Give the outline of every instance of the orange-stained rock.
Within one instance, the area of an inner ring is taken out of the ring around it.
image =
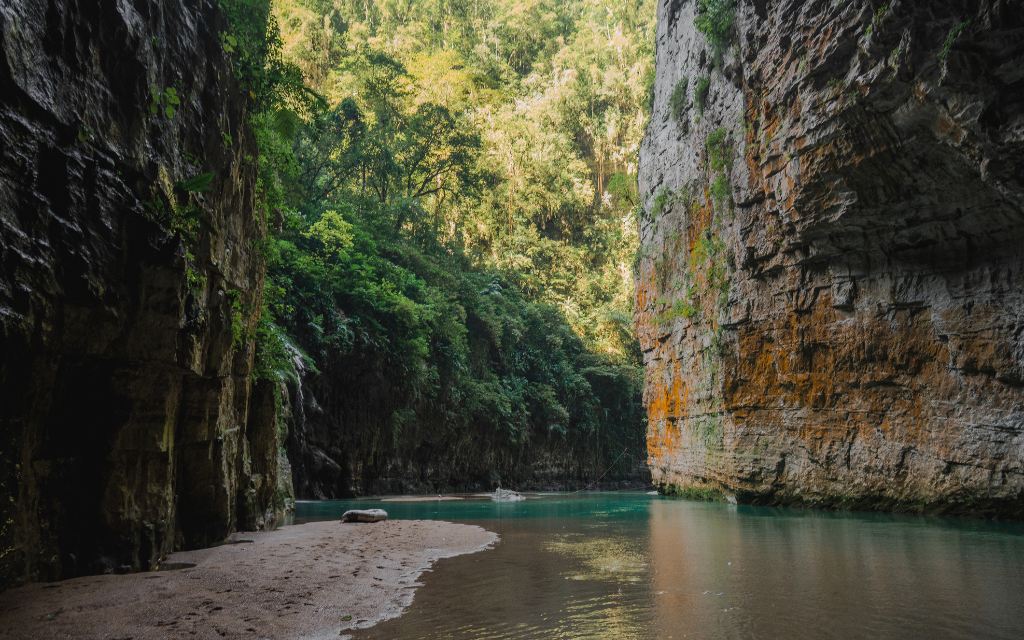
[[[636,319],[647,371],[645,397],[649,415],[648,453],[655,482],[668,487],[716,487],[745,501],[1024,515],[1024,153],[1024,12],[1005,2],[870,3],[739,2],[732,45],[718,65],[694,23],[694,3],[660,1],[654,114],[641,152],[641,187],[649,212],[641,222],[642,257],[637,282]],[[683,76],[712,80],[702,115],[691,105],[687,127],[668,115],[670,94]],[[720,127],[728,132],[730,166],[718,172],[710,167],[708,137]],[[696,194],[672,199],[661,212],[652,207],[658,194]]]

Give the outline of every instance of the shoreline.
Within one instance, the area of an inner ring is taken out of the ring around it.
[[[426,520],[392,520],[370,524],[343,524],[334,520],[286,526],[273,531],[235,533],[225,544],[201,550],[177,552],[166,558],[160,571],[133,574],[86,576],[53,583],[34,583],[0,593],[0,636],[7,638],[44,639],[71,638],[123,638],[159,640],[177,638],[335,638],[401,615],[413,600],[421,575],[439,560],[492,548],[499,536],[478,526]]]

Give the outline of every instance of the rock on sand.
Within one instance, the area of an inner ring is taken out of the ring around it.
[[[387,512],[381,509],[368,509],[364,510],[350,510],[343,513],[341,520],[344,523],[372,523],[386,521],[388,517]]]

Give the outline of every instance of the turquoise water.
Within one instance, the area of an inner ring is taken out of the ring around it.
[[[296,520],[335,519],[347,508],[385,508],[392,518],[439,519],[477,524],[503,536],[493,550],[443,561],[425,576],[411,608],[401,617],[356,634],[356,638],[918,638],[1024,638],[1024,525],[890,515],[837,513],[701,503],[636,493],[541,494],[519,504],[477,499],[447,502],[405,503],[370,500],[299,503]]]

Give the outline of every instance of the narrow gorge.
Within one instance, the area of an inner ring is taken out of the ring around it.
[[[1014,640],[1024,637],[1024,128],[1024,0],[0,0],[0,638],[15,640],[463,639],[468,640],[936,638]]]
[[[288,518],[296,499],[328,499],[391,493],[492,490],[500,485],[549,490],[645,486],[639,350],[629,322],[628,266],[636,233],[618,219],[631,215],[636,163],[602,160],[622,192],[610,203],[598,198],[589,163],[578,158],[570,165],[574,194],[552,184],[539,196],[561,202],[561,220],[544,219],[526,202],[498,222],[489,221],[494,198],[520,206],[496,190],[508,181],[485,155],[474,104],[449,104],[398,49],[381,42],[392,30],[373,7],[287,0],[139,0],[98,3],[2,0],[0,8],[0,483],[0,584],[155,568],[173,551],[215,545],[235,531],[273,529]],[[494,96],[492,108],[507,111],[498,135],[532,117],[515,106],[521,80]],[[339,70],[359,70],[343,97],[323,78],[324,56]],[[613,146],[638,147],[644,116],[637,110]],[[563,161],[534,153],[548,142],[540,138],[526,148],[535,172]],[[451,56],[426,36],[421,46],[445,65]],[[477,91],[487,77],[466,76],[452,91]],[[432,216],[466,217],[446,236]],[[619,99],[639,104],[643,87],[632,81]],[[527,76],[533,62],[504,63],[511,76]],[[525,251],[561,255],[523,265]],[[559,137],[563,155],[586,155]],[[630,16],[653,26],[637,5]],[[555,123],[537,135],[562,136]],[[522,50],[544,61],[552,51]],[[652,67],[639,49],[636,65]],[[591,299],[572,300],[576,286]],[[607,228],[587,231],[587,219]]]
[[[1021,241],[1024,236],[1024,43],[1024,13],[1016,2],[687,2],[668,0],[659,3],[654,111],[640,156],[641,193],[644,200],[636,312],[646,371],[645,399],[649,416],[648,448],[654,481],[669,494],[725,493],[742,502],[971,513],[1018,517],[1024,514],[1024,358]],[[700,6],[720,6],[718,14],[697,15]]]

